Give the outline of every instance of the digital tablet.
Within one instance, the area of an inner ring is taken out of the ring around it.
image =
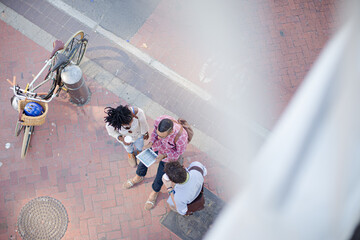
[[[147,149],[146,149],[136,156],[137,160],[138,159],[147,167],[151,166],[156,160],[155,160],[158,155],[151,149],[149,148]]]

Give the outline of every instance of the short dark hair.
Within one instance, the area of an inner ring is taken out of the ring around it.
[[[126,125],[130,123],[133,117],[130,110],[129,111],[128,105],[124,106],[121,105],[116,108],[108,107],[106,107],[104,111],[104,112],[108,115],[104,117],[104,121],[117,130],[121,128],[122,125]]]
[[[172,120],[165,118],[166,119],[162,119],[159,124],[158,127],[158,131],[161,132],[165,132],[171,130],[173,128],[173,124]]]
[[[187,172],[185,168],[177,161],[173,162],[170,162],[166,163],[164,167],[164,171],[168,176],[171,181],[175,183],[182,183],[186,181],[187,176]]]

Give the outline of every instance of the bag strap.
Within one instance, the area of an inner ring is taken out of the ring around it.
[[[189,168],[188,171],[190,172],[191,170],[195,170],[199,172],[203,175],[204,175],[203,170],[203,169],[197,166],[193,166]],[[194,201],[202,194],[203,194],[204,188],[204,182],[202,185],[202,188],[198,196]]]
[[[200,193],[198,195],[193,201],[187,204],[188,208],[188,210],[185,215],[187,215],[188,216],[193,214],[193,210],[195,209],[189,209],[189,207],[193,204],[199,204],[202,198],[204,202],[204,182],[201,187]],[[197,166],[193,166],[188,169],[189,173],[191,170],[195,170],[199,172],[203,175],[203,169]],[[199,211],[198,210],[194,210],[197,211]],[[200,210],[202,209],[198,209]],[[204,206],[204,203],[203,204]]]
[[[174,139],[174,143],[176,146],[176,143],[181,135],[183,130],[183,126],[178,122],[173,120],[171,121],[173,122],[180,125],[181,127]]]
[[[134,107],[130,107],[132,108],[132,113],[131,111],[132,116],[136,118],[137,119],[139,118],[136,116],[138,112],[138,109]]]
[[[177,208],[174,197],[174,193],[172,192],[170,195],[174,205],[175,209],[177,209]]]
[[[176,143],[181,135],[183,130],[183,126],[181,126],[181,128],[174,139],[174,143],[176,146]]]
[[[203,170],[203,169],[197,166],[193,166],[188,169],[189,173],[191,170],[195,170],[199,172],[203,175],[204,175]],[[201,193],[203,193],[203,188],[204,184],[202,184],[202,188]]]
[[[199,168],[201,167],[195,166],[193,166],[189,168],[188,171],[190,172],[192,170],[196,170],[202,174],[203,176],[203,169]]]

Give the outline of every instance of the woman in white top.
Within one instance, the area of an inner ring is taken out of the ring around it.
[[[125,149],[128,153],[128,159],[130,166],[135,167],[137,163],[135,157],[142,149],[144,145],[144,140],[147,140],[149,137],[148,130],[149,128],[146,119],[144,111],[142,109],[134,107],[120,105],[116,108],[108,107],[105,108],[105,113],[108,115],[104,117],[106,124],[106,128],[109,135],[115,138],[123,145]]]

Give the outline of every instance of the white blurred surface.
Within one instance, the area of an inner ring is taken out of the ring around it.
[[[360,109],[357,105],[360,101],[360,27],[360,2],[354,1],[352,6],[353,14],[328,44],[313,67],[265,144],[253,164],[244,188],[227,206],[207,235],[207,240],[230,239],[315,239],[350,239],[360,217]]]

